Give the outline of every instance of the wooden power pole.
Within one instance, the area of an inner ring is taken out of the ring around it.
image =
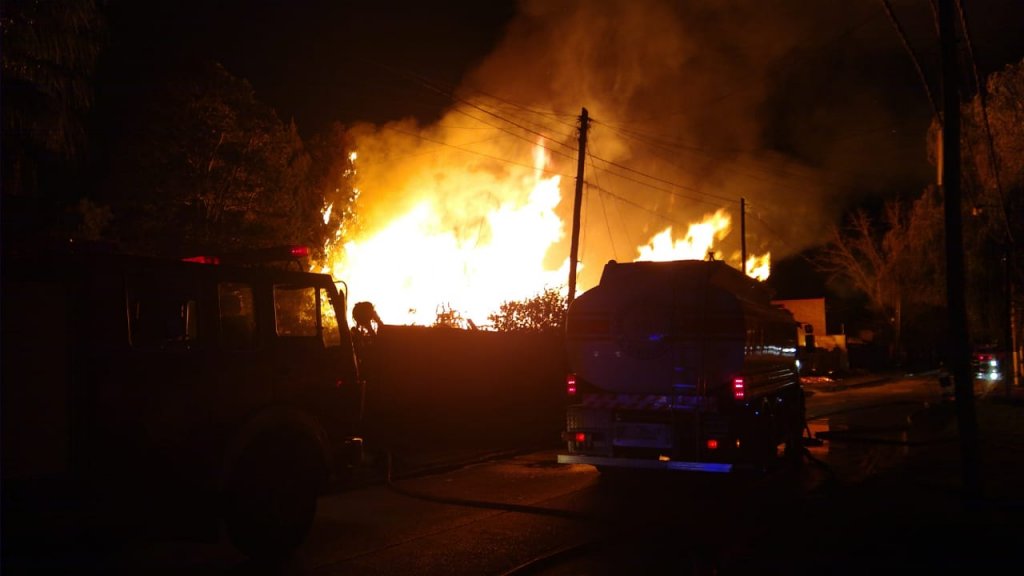
[[[568,284],[567,304],[571,304],[575,297],[577,276],[577,270],[582,197],[587,136],[589,122],[588,111],[584,106],[580,117],[579,140],[577,171],[574,201]]]
[[[744,275],[747,275],[747,256],[745,216],[745,198],[741,197],[740,202],[741,230],[741,268]]]
[[[940,183],[944,193],[944,211],[946,234],[946,271],[949,343],[948,358],[954,381],[955,401],[961,446],[962,468],[965,495],[969,498],[979,498],[981,489],[980,470],[972,375],[970,369],[970,352],[966,308],[961,200],[960,111],[956,41],[955,37],[954,0],[939,0],[939,26],[941,49],[943,88],[942,149],[942,175]]]

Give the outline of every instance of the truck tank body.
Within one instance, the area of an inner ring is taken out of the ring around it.
[[[796,366],[796,324],[789,312],[771,304],[771,293],[764,285],[719,261],[692,261],[613,263],[606,264],[599,285],[581,294],[568,309],[566,342],[568,363],[577,384],[568,410],[566,435],[570,454],[559,459],[568,463],[588,463],[600,466],[658,467],[637,460],[637,456],[659,462],[685,460],[677,469],[708,469],[699,462],[706,459],[726,461],[744,456],[737,449],[763,426],[767,443],[800,433],[803,415],[803,397]],[[708,440],[727,445],[729,449],[708,454]],[[572,455],[592,455],[596,460]],[[773,421],[763,421],[766,413]]]

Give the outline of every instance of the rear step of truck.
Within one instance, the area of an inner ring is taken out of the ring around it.
[[[729,463],[677,461],[667,460],[639,459],[612,457],[589,456],[574,454],[559,454],[557,460],[561,464],[584,464],[599,467],[678,471],[718,473],[728,473],[733,471],[734,465]]]

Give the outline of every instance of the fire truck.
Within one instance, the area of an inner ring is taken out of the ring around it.
[[[597,286],[581,294],[569,307],[566,330],[569,373],[567,380],[566,452],[558,456],[559,463],[592,465],[603,471],[638,469],[723,473],[747,470],[762,471],[802,459],[802,437],[805,426],[804,397],[796,360],[797,324],[789,312],[770,303],[771,292],[761,283],[720,261],[607,263]]]
[[[334,481],[345,478],[360,461],[363,389],[347,324],[345,298],[330,276],[305,272],[293,262],[307,256],[306,248],[292,246],[242,254],[168,259],[107,253],[101,250],[6,251],[3,264],[2,307],[2,459],[5,556],[20,544],[28,546],[53,534],[108,542],[119,536],[209,540],[226,534],[237,548],[255,557],[283,556],[303,542],[312,524],[318,495]]]

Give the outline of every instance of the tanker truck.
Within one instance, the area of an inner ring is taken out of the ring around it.
[[[789,311],[772,304],[769,287],[720,261],[688,261],[607,263],[597,286],[587,290],[571,303],[567,313],[566,342],[569,370],[565,387],[569,398],[565,432],[566,451],[558,455],[558,463],[592,465],[602,472],[633,469],[728,473],[746,470],[763,471],[802,460],[802,437],[805,426],[804,396],[796,358],[798,325]]]

